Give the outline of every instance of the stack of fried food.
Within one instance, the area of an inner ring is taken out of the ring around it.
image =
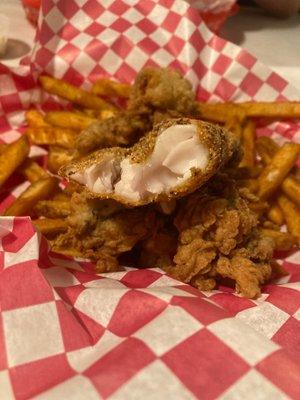
[[[26,133],[17,142],[0,146],[0,186],[15,172],[23,175],[31,184],[5,211],[4,215],[31,215],[34,223],[49,240],[53,251],[72,256],[88,258],[95,262],[98,273],[116,271],[123,265],[142,267],[160,267],[176,278],[203,290],[210,290],[220,283],[235,286],[236,291],[249,298],[258,297],[262,284],[285,274],[274,258],[274,250],[292,251],[298,249],[300,238],[300,182],[296,163],[300,153],[300,145],[288,142],[281,147],[268,137],[256,137],[256,119],[261,117],[273,119],[300,118],[300,103],[276,103],[206,104],[197,102],[191,84],[174,70],[147,68],[138,73],[133,86],[104,79],[96,81],[90,93],[63,81],[42,75],[39,79],[44,90],[71,102],[74,107],[68,111],[51,111],[44,114],[34,109],[26,113],[27,125]],[[33,158],[28,158],[31,143],[48,148],[47,166],[43,169]]]

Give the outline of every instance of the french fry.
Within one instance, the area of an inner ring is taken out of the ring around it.
[[[73,158],[73,151],[71,150],[66,149],[59,146],[50,146],[49,149],[47,166],[50,172],[56,174],[61,167],[66,164],[70,162]]]
[[[286,251],[291,250],[296,246],[298,245],[298,238],[289,233],[270,229],[264,229],[263,227],[262,231],[264,235],[273,239],[275,244],[275,249],[281,251]]]
[[[281,194],[278,198],[278,202],[280,207],[282,210],[287,226],[287,228],[289,232],[300,240],[300,209],[291,201],[285,196]]]
[[[85,109],[78,110],[78,109],[75,111],[82,113],[82,114],[94,119],[94,118],[98,118],[98,117],[101,112],[101,111],[98,110],[85,108]]]
[[[241,124],[247,116],[243,108],[233,103],[218,103],[214,104],[206,103],[199,103],[199,108],[200,114],[202,119],[208,120],[213,122],[224,123],[231,120],[237,119]]]
[[[276,153],[280,148],[278,144],[275,141],[268,137],[261,137],[257,139],[256,146],[258,152],[264,163],[266,164],[270,163],[272,159]],[[293,201],[300,207],[300,181],[295,177],[291,174],[289,174],[282,183],[281,188],[284,193]]]
[[[240,167],[237,169],[235,170],[237,171],[241,174],[244,179],[257,178],[261,173],[263,169],[264,168],[260,165],[256,165],[252,167]]]
[[[50,124],[61,128],[65,128],[72,129],[80,131],[87,128],[91,123],[97,120],[96,118],[91,118],[82,114],[76,113],[69,111],[52,111],[47,113],[45,117],[45,121]]]
[[[47,172],[37,163],[33,160],[29,158],[27,158],[24,162],[19,168],[19,172],[29,181],[32,183],[42,178],[44,178],[48,176]]]
[[[112,109],[115,107],[102,99],[95,95],[86,91],[76,87],[62,80],[46,76],[40,76],[39,80],[44,90],[50,93],[58,96],[71,102],[79,105],[86,108],[102,110],[108,109]]]
[[[62,218],[67,217],[70,213],[70,201],[54,200],[40,200],[35,207],[35,211],[38,216],[41,216],[54,219],[57,218]]]
[[[299,156],[300,150],[300,145],[293,143],[285,143],[277,152],[269,164],[265,168],[261,174],[258,179],[259,185],[259,190],[258,194],[261,199],[267,199],[271,195],[278,189],[285,178],[289,172],[293,167]]]
[[[281,188],[284,194],[288,196],[294,203],[300,207],[300,180],[294,177],[290,174],[289,176],[285,178],[281,186]]]
[[[257,138],[255,146],[258,153],[262,160],[265,165],[271,162],[272,159],[276,153],[280,148],[280,146],[273,140],[269,137],[263,136],[258,138]]]
[[[34,182],[7,208],[4,214],[6,216],[18,216],[31,215],[33,212],[33,210],[38,201],[49,198],[57,189],[58,185],[58,180],[53,177],[47,177]]]
[[[104,96],[128,98],[130,95],[131,89],[131,85],[123,83],[121,83],[108,79],[103,78],[95,82],[95,83],[92,87],[92,93],[99,96]]]
[[[251,102],[244,103],[240,103],[247,116],[252,117],[261,117],[275,119],[287,119],[300,118],[300,102],[261,102],[257,103]]]
[[[37,229],[43,234],[47,237],[52,237],[66,231],[68,227],[66,220],[62,219],[54,219],[44,218],[42,219],[37,219],[32,221],[32,222]]]
[[[98,118],[102,120],[110,118],[116,115],[117,113],[117,111],[115,110],[103,110],[101,111],[100,112]]]
[[[41,145],[56,145],[61,146],[68,149],[74,148],[75,144],[76,134],[73,130],[49,126],[44,127],[36,127],[31,128],[31,127],[27,128],[26,133],[30,139],[34,144]]]
[[[29,143],[28,139],[24,134],[18,140],[6,146],[0,155],[0,187],[25,160],[29,153]]]
[[[47,126],[47,124],[44,119],[43,115],[38,111],[34,109],[31,109],[26,112],[25,117],[28,125],[32,127],[42,127]]]
[[[247,120],[242,130],[242,144],[244,153],[240,165],[242,167],[254,167],[255,161],[255,131],[256,125],[254,121],[252,120]]]
[[[267,216],[269,220],[276,224],[280,226],[284,223],[284,217],[281,209],[278,204],[274,203],[270,208],[267,213]]]
[[[249,204],[249,208],[259,216],[261,216],[269,207],[268,203],[266,202],[258,201],[256,202],[252,202]]]
[[[242,134],[242,121],[236,116],[232,116],[227,119],[225,123],[225,127],[231,132],[235,134],[238,138],[241,138]]]
[[[261,165],[256,165],[254,166],[249,168],[248,166],[248,171],[250,178],[257,178],[261,173],[263,169],[263,166]]]
[[[82,113],[90,118],[95,119],[101,120],[109,118],[114,116],[117,115],[117,114],[119,110],[115,109],[107,109],[98,111],[96,110],[88,109],[84,109],[83,108]]]
[[[229,116],[237,115],[243,113],[244,113],[245,117],[254,118],[261,117],[273,119],[287,119],[300,118],[300,102],[261,102],[257,103],[251,102],[246,102],[244,103],[219,103],[215,104],[205,103],[199,103],[199,108],[202,118],[217,122],[226,122]]]

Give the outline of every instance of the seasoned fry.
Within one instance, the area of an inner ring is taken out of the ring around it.
[[[115,107],[102,99],[95,95],[74,86],[62,80],[46,76],[40,76],[39,80],[44,90],[52,94],[54,94],[62,98],[86,108],[103,110],[108,109],[112,109]]]
[[[237,116],[233,116],[233,117],[228,118],[225,124],[225,126],[228,130],[232,132],[239,138],[241,138],[242,134],[242,122]]]
[[[107,119],[112,117],[116,115],[117,113],[117,111],[115,110],[104,110],[100,111],[98,118],[101,120]]]
[[[92,122],[96,121],[96,118],[91,118],[82,114],[76,113],[69,111],[51,111],[46,114],[45,119],[46,122],[53,125],[61,128],[65,128],[72,129],[80,131],[87,128]]]
[[[285,196],[281,194],[278,198],[278,202],[280,207],[282,210],[287,226],[289,232],[300,240],[300,209],[291,201]]]
[[[262,229],[262,231],[266,236],[271,238],[274,240],[275,244],[275,249],[281,251],[285,251],[292,250],[298,243],[298,238],[289,233],[270,229]]]
[[[255,163],[255,131],[256,125],[254,121],[252,120],[247,120],[242,130],[242,142],[244,154],[240,164],[241,167],[253,167]]]
[[[98,118],[98,117],[101,112],[101,111],[98,110],[85,108],[86,109],[74,109],[74,112],[80,113],[94,119],[94,118]]]
[[[62,218],[67,217],[70,213],[70,201],[54,200],[40,200],[35,207],[35,211],[38,216],[41,216],[49,218]]]
[[[269,164],[276,153],[280,148],[278,144],[275,141],[268,137],[261,137],[257,139],[256,148],[262,160],[265,164]],[[284,193],[293,201],[300,207],[300,183],[298,179],[291,174],[289,174],[282,183],[281,188]]]
[[[76,134],[73,130],[49,126],[45,126],[47,127],[43,127],[31,128],[32,127],[27,128],[26,133],[33,143],[39,145],[56,145],[61,146],[65,148],[74,148],[75,144]]]
[[[66,164],[70,162],[73,158],[73,151],[68,149],[63,148],[59,146],[50,146],[49,149],[47,166],[50,172],[56,174],[61,167]]]
[[[241,124],[247,116],[244,109],[236,104],[230,103],[218,103],[214,104],[206,103],[199,103],[199,109],[202,119],[208,120],[212,122],[225,123],[228,121],[237,119]]]
[[[258,179],[259,185],[259,190],[258,194],[262,199],[266,199],[276,191],[279,187],[285,178],[296,162],[300,152],[300,145],[293,143],[285,143],[278,151],[273,158],[269,164],[267,165]]]
[[[45,121],[43,115],[38,111],[34,109],[31,109],[27,111],[25,116],[26,118],[27,124],[32,127],[43,127],[48,125]]]
[[[261,173],[263,169],[264,168],[260,165],[256,165],[252,167],[245,167],[241,168],[240,166],[239,170],[244,173],[245,178],[257,178]]]
[[[34,220],[32,221],[35,227],[43,234],[47,237],[49,236],[52,237],[60,233],[62,233],[66,231],[68,226],[66,220],[62,219],[53,219],[43,218],[45,219],[40,219]]]
[[[261,216],[269,207],[269,206],[267,202],[258,201],[256,202],[251,202],[253,203],[249,204],[249,208],[259,216]]]
[[[287,178],[285,178],[281,186],[281,188],[285,195],[287,195],[294,203],[300,207],[300,180],[294,177],[290,174]]]
[[[24,163],[20,166],[19,170],[20,172],[26,179],[32,183],[42,178],[44,178],[48,176],[47,172],[37,163],[31,159],[27,158]]]
[[[203,103],[199,103],[199,109],[202,117],[211,121],[220,122],[226,122],[229,116],[236,115],[240,113],[244,113],[246,117],[262,117],[280,120],[281,119],[300,118],[300,102],[273,102],[275,103],[263,102],[258,103],[250,102],[246,102],[244,103],[219,103],[215,104]]]
[[[281,209],[278,204],[274,203],[270,208],[267,213],[267,216],[269,220],[276,224],[280,226],[284,223],[284,217]]]
[[[280,146],[272,139],[269,137],[263,136],[258,138],[257,138],[255,146],[258,153],[262,160],[264,164],[269,164],[272,159],[278,150],[279,150]]]
[[[11,175],[25,160],[29,153],[29,142],[27,136],[23,135],[16,141],[6,146],[0,155],[0,187]]]
[[[33,213],[33,209],[39,200],[45,199],[50,197],[57,189],[58,185],[58,180],[53,177],[47,177],[34,182],[13,202],[5,211],[4,215],[9,216],[15,216],[30,215]]]
[[[116,82],[112,80],[103,78],[95,82],[95,83],[92,88],[92,93],[99,96],[109,96],[113,97],[115,96],[119,97],[128,98],[130,95],[131,89],[131,85],[123,83]]]

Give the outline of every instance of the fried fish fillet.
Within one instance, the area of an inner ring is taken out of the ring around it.
[[[189,81],[185,80],[176,70],[149,67],[142,70],[137,76],[132,89],[127,109],[110,118],[93,123],[79,135],[77,142],[77,150],[82,154],[86,154],[97,149],[113,146],[126,146],[131,145],[136,142],[139,138],[152,129],[154,123],[170,118],[182,117],[186,116],[193,117],[199,117],[199,112],[198,107],[192,87]]]
[[[167,201],[174,198],[179,198],[194,191],[201,186],[219,170],[235,157],[238,152],[239,146],[238,139],[230,132],[216,125],[201,121],[187,118],[179,118],[165,121],[155,125],[154,129],[131,148],[127,149],[119,147],[99,150],[88,156],[64,166],[60,171],[60,175],[71,180],[83,185],[90,197],[102,199],[113,199],[129,206],[139,206],[158,201]]]

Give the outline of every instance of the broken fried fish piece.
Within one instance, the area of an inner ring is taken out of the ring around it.
[[[201,121],[185,118],[181,118],[165,121],[156,125],[153,130],[132,147],[128,149],[116,147],[97,151],[86,157],[65,166],[60,171],[60,175],[84,185],[90,197],[106,199],[110,198],[130,206],[144,205],[156,201],[163,201],[181,197],[196,190],[237,154],[239,146],[238,139],[230,132],[216,125]]]

